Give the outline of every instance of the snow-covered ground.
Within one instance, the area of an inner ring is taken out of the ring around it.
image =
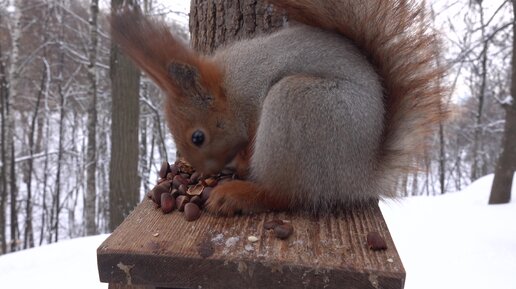
[[[436,197],[410,197],[399,202],[391,201],[382,203],[381,208],[407,273],[406,289],[459,289],[463,288],[474,289],[516,289],[516,185],[513,181],[512,202],[504,205],[487,205],[493,177],[489,175],[476,181],[463,191]]]
[[[452,289],[466,288],[471,289],[516,289],[516,201],[504,205],[488,206],[487,201],[493,176],[487,176],[480,179],[461,192],[435,197],[415,197],[382,203],[381,207],[407,271],[406,289],[423,289],[427,288]],[[96,265],[96,249],[108,235],[97,236],[65,241],[50,245],[6,255],[0,257],[0,289],[20,288],[63,289],[67,288],[83,289],[107,288],[108,285],[99,283]],[[516,193],[516,184],[513,188],[513,200]]]

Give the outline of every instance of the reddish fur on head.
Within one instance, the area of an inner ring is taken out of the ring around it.
[[[207,58],[200,56],[190,49],[173,35],[165,23],[151,20],[143,16],[138,9],[125,8],[111,16],[112,35],[125,53],[156,82],[166,95],[165,109],[167,122],[180,153],[197,169],[207,173],[214,173],[223,168],[248,142],[245,130],[239,127],[234,118],[234,113],[230,110],[222,87],[223,71]],[[202,131],[206,137],[202,146],[197,146],[192,143],[192,133],[198,130]]]

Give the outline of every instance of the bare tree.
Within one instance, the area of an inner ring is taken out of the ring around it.
[[[6,206],[5,206],[8,195],[7,172],[7,158],[6,145],[7,147],[6,138],[6,103],[8,92],[7,71],[6,73],[5,60],[1,42],[0,45],[0,134],[1,138],[0,145],[0,160],[1,164],[0,169],[0,178],[1,182],[0,193],[0,231],[1,253],[7,253],[6,226]]]
[[[88,77],[90,84],[88,95],[92,98],[88,110],[88,123],[87,127],[88,133],[88,141],[86,163],[87,178],[86,185],[86,193],[84,213],[85,219],[86,235],[91,235],[96,234],[97,230],[95,221],[96,209],[95,207],[96,203],[96,164],[97,146],[96,142],[97,128],[97,76],[96,78],[97,71],[96,64],[97,60],[98,38],[98,27],[97,21],[99,9],[98,4],[98,0],[91,0],[89,24],[90,30],[89,58],[88,73]]]
[[[109,199],[110,229],[114,230],[138,203],[140,198],[139,187],[140,182],[138,174],[138,163],[139,151],[138,136],[139,114],[139,90],[140,72],[134,65],[129,58],[122,54],[118,46],[113,43],[111,49],[110,75],[112,88],[112,115],[111,138],[111,156],[109,173],[110,191]],[[136,5],[133,1],[112,0],[111,5],[112,13],[114,13],[125,3]]]
[[[505,110],[505,124],[503,141],[501,147],[501,153],[497,161],[494,180],[492,186],[489,200],[489,204],[497,204],[508,203],[511,198],[511,185],[512,187],[514,173],[516,169],[516,85],[516,25],[513,24],[512,61],[511,95],[502,101],[502,104]],[[514,20],[516,18],[516,1],[512,0]]]
[[[480,78],[480,85],[478,89],[478,105],[475,117],[475,121],[473,145],[473,160],[471,172],[471,179],[476,180],[477,178],[486,174],[483,146],[482,133],[483,129],[482,125],[484,104],[485,100],[487,76],[487,64],[489,43],[489,39],[486,38],[486,27],[483,3],[483,0],[474,0],[478,6],[480,19],[480,26],[482,45],[482,50],[480,56],[480,67],[477,72]]]
[[[10,229],[11,244],[10,249],[11,252],[17,250],[18,236],[19,231],[18,224],[17,193],[16,174],[15,149],[14,141],[15,123],[13,109],[13,101],[19,97],[20,61],[20,41],[22,33],[21,16],[21,7],[19,1],[13,1],[12,6],[14,8],[12,20],[13,23],[10,30],[11,46],[8,90],[4,104],[4,108],[6,113],[6,130],[5,134],[6,150],[9,155],[6,159],[5,165],[8,169],[7,178],[9,180],[10,200],[10,220],[11,224]]]

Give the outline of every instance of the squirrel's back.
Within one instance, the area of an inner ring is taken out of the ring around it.
[[[361,82],[366,87],[375,83],[379,83],[378,77],[372,65],[353,43],[336,33],[309,26],[299,24],[294,26],[282,29],[272,34],[260,36],[251,39],[236,42],[215,52],[214,59],[223,68],[225,81],[225,89],[231,89],[227,86],[239,86],[235,92],[248,91],[247,95],[264,97],[274,82],[288,75],[301,74],[324,77],[354,78],[357,82]],[[249,82],[250,78],[255,81]],[[380,88],[377,84],[375,88]]]
[[[282,29],[272,34],[260,36],[250,39],[236,42],[224,48],[217,50],[213,58],[218,65],[222,66],[224,87],[229,101],[238,102],[233,106],[245,111],[241,114],[244,119],[250,117],[256,118],[259,111],[246,111],[261,108],[261,104],[272,86],[284,77],[295,75],[301,75],[330,78],[353,79],[353,82],[362,87],[362,92],[378,98],[377,105],[381,105],[382,89],[378,76],[371,64],[352,42],[337,33],[309,26],[300,24]]]

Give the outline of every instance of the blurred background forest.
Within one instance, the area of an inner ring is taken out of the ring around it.
[[[159,90],[126,59],[111,42],[107,18],[112,8],[122,5],[121,0],[98,4],[98,0],[0,0],[0,253],[6,253],[75,237],[112,231],[155,183],[157,171],[164,160],[175,161],[175,147],[163,119],[162,96]],[[428,152],[421,171],[406,175],[397,185],[401,196],[435,195],[456,192],[482,176],[495,172],[503,145],[504,133],[515,135],[516,131],[506,132],[506,111],[515,114],[516,108],[511,93],[514,7],[511,1],[449,0],[430,2],[436,27],[443,35],[445,53],[441,61],[450,67],[447,81],[452,88],[446,101],[452,113],[448,122],[442,124],[435,136],[433,150]],[[176,34],[188,42],[188,15],[175,7],[171,1],[139,0],[139,4],[145,14],[165,19]],[[255,5],[267,5],[256,1],[240,1]],[[196,4],[213,1],[191,0]]]

